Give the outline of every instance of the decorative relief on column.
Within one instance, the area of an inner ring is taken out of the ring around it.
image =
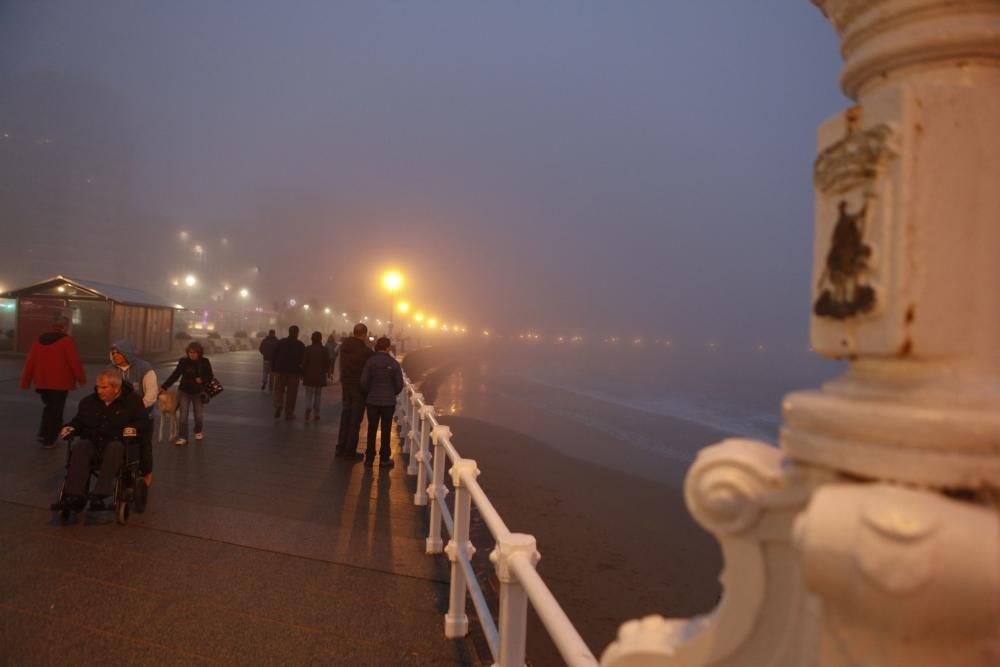
[[[890,145],[893,129],[885,123],[857,132],[849,121],[847,136],[824,149],[815,160],[814,182],[818,191],[827,201],[836,201],[837,214],[829,238],[821,275],[816,287],[818,293],[812,310],[816,316],[841,320],[871,313],[875,310],[878,300],[875,287],[867,282],[875,272],[872,263],[873,249],[868,236],[878,237],[879,230],[870,228],[881,223],[875,216],[869,216],[869,201],[876,198],[876,188],[887,161],[897,155]],[[852,211],[849,207],[851,198],[861,200],[860,208]],[[857,110],[852,110],[847,115],[857,117]],[[825,230],[817,229],[818,237]]]
[[[883,484],[830,484],[816,490],[808,509],[795,521],[795,542],[801,554],[802,573],[810,590],[821,596],[824,603],[822,649],[823,665],[850,665],[927,667],[945,665],[984,667],[1000,664],[1000,533],[996,505],[987,498],[956,500],[934,492]]]
[[[898,203],[905,186],[905,174],[899,159],[903,137],[897,128],[909,109],[906,95],[893,92],[864,109],[853,108],[827,121],[819,131],[820,151],[815,162],[813,179],[816,190],[816,224],[815,228],[812,344],[819,353],[836,358],[867,354],[885,356],[898,354],[906,342],[905,319],[898,314],[900,290],[910,284],[905,267],[894,261],[889,246],[905,233],[905,226],[899,223]]]

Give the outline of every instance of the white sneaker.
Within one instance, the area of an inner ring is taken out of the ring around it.
[[[203,433],[201,433],[199,432],[194,435],[195,440],[199,440],[199,441],[203,439]]]
[[[177,439],[174,444],[177,445],[186,445],[188,441],[184,438],[177,438]]]

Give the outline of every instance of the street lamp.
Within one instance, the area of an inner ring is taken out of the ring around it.
[[[244,302],[241,309],[241,328],[246,331],[248,320],[246,307],[246,301],[249,295],[249,290],[246,288],[241,288],[239,291],[239,295]]]
[[[193,274],[188,274],[184,277],[183,282],[187,288],[187,292],[188,308],[192,308],[193,295],[193,289],[197,284],[197,277]]]
[[[389,271],[383,275],[383,286],[390,292],[390,304],[388,330],[389,337],[391,338],[392,334],[393,325],[392,321],[395,308],[395,302],[394,304],[395,295],[399,288],[403,285],[404,281],[403,276],[397,271]]]

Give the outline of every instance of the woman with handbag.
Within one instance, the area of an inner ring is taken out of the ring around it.
[[[198,341],[192,341],[186,348],[186,356],[181,358],[173,372],[160,387],[160,393],[165,392],[175,381],[180,380],[178,395],[179,419],[179,435],[174,445],[187,445],[189,409],[193,406],[195,424],[194,431],[194,440],[202,440],[203,434],[204,401],[202,396],[206,391],[207,386],[214,378],[211,364],[208,358],[203,356],[203,347]]]

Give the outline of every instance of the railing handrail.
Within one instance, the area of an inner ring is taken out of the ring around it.
[[[446,552],[452,562],[449,610],[445,618],[445,635],[451,638],[467,635],[468,622],[465,612],[466,591],[471,597],[496,665],[503,667],[524,666],[527,602],[531,603],[567,665],[594,667],[598,662],[535,568],[539,556],[533,536],[511,532],[477,481],[479,472],[474,460],[463,458],[452,443],[450,429],[438,421],[433,405],[428,404],[404,371],[404,389],[400,394],[396,414],[404,451],[410,454],[409,475],[418,475],[414,503],[420,505],[430,504],[430,526],[427,542],[427,554]],[[472,568],[471,557],[475,550],[469,539],[469,515],[472,504],[476,507],[497,545],[490,557],[496,568],[500,584],[499,624],[494,620]],[[445,501],[448,490],[444,483],[444,462],[452,461],[450,472],[455,490],[454,513],[449,511]],[[442,523],[451,538],[445,548],[440,533]]]

